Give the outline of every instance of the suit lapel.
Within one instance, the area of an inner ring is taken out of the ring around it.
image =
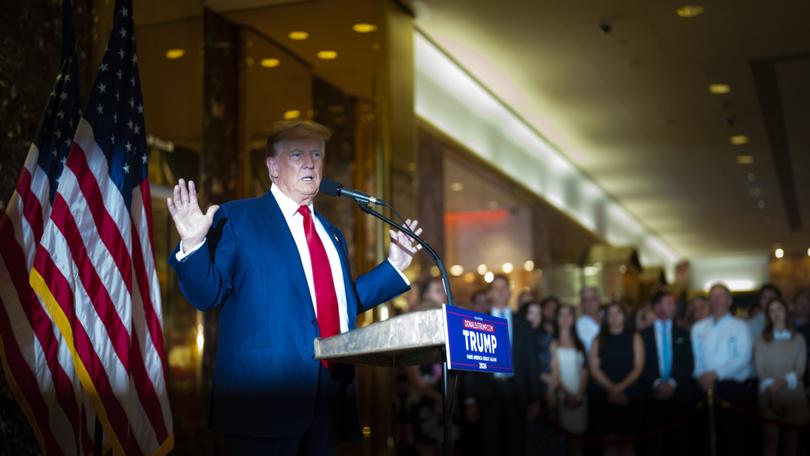
[[[308,308],[314,317],[314,310],[300,254],[281,210],[270,191],[261,199],[259,221],[272,240],[269,244],[277,250],[281,258],[287,262],[285,269],[294,285],[308,304]]]
[[[661,375],[659,353],[659,347],[657,333],[654,322],[651,328],[651,334],[653,350],[653,355],[654,363],[652,363],[655,373],[655,378],[660,378]]]

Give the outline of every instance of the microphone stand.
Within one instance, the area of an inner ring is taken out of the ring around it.
[[[436,251],[425,241],[404,224],[400,224],[381,213],[371,208],[368,203],[358,201],[357,203],[360,209],[364,212],[401,231],[416,241],[432,258],[438,268],[443,281],[445,291],[447,298],[447,306],[456,306],[450,285],[448,273],[443,262]],[[442,380],[441,384],[442,394],[443,418],[443,434],[442,451],[444,456],[451,456],[453,451],[451,439],[451,418],[452,410],[451,403],[449,399],[449,385],[447,361],[448,354],[443,346]]]

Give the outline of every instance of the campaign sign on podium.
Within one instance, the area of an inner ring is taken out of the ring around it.
[[[457,370],[512,374],[511,347],[507,320],[486,314],[482,314],[457,307],[444,305],[446,337],[445,339],[448,369]]]

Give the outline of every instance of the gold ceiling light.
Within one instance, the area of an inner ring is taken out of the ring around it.
[[[185,55],[185,50],[180,48],[174,48],[172,49],[168,49],[165,54],[166,58],[173,60],[181,58]]]
[[[735,145],[743,145],[748,143],[749,142],[749,138],[745,135],[732,135],[729,139],[730,144]]]
[[[322,50],[317,52],[317,56],[319,59],[326,60],[333,60],[337,58],[338,54],[336,51],[332,50]]]
[[[677,8],[676,11],[677,15],[682,18],[692,18],[701,15],[704,11],[703,6],[699,5],[684,5]]]
[[[288,33],[288,38],[292,40],[296,40],[298,41],[305,40],[309,38],[309,33],[305,31],[292,31]]]
[[[357,32],[358,33],[368,33],[376,31],[377,27],[376,25],[367,23],[357,23],[352,26],[353,31]]]
[[[269,68],[274,68],[280,65],[280,60],[275,58],[263,58],[260,63],[262,67]]]
[[[715,84],[710,84],[708,89],[711,94],[720,95],[731,93],[731,89],[730,85],[722,83],[713,83]]]
[[[754,159],[752,155],[738,155],[736,159],[738,164],[743,165],[748,165],[753,163]]]
[[[300,118],[301,114],[299,110],[288,110],[284,113],[283,118],[286,120],[294,120]]]

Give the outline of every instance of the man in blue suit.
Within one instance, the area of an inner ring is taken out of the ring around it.
[[[276,122],[268,139],[266,164],[273,185],[264,196],[211,206],[204,214],[199,207],[194,183],[180,180],[167,204],[181,239],[168,261],[177,273],[183,294],[193,306],[203,311],[220,310],[220,325],[217,355],[214,371],[210,427],[225,434],[229,454],[321,455],[334,453],[336,439],[359,439],[353,366],[316,361],[313,355],[313,339],[351,331],[359,314],[406,291],[410,285],[403,274],[418,249],[410,237],[393,230],[388,259],[354,281],[351,277],[346,240],[340,231],[314,210],[312,202],[319,189],[325,156],[325,143],[331,134],[327,127],[308,121]],[[418,235],[417,221],[407,223]]]

